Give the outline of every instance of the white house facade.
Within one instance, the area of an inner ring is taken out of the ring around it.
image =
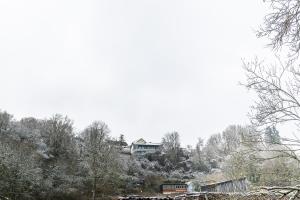
[[[160,152],[161,150],[161,143],[152,143],[150,142],[148,143],[143,139],[142,138],[138,140],[133,142],[131,145],[130,150],[132,155],[144,155],[150,153]]]

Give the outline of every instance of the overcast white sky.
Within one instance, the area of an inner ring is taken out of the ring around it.
[[[244,80],[241,58],[249,59],[266,54],[269,50],[264,47],[268,43],[255,37],[254,29],[258,27],[266,13],[262,0],[201,1],[197,0],[68,0],[53,0],[49,1],[35,0],[0,0],[0,67],[1,71],[0,86],[1,95],[0,108],[14,114],[16,119],[29,116],[40,118],[49,117],[57,112],[73,118],[76,129],[81,130],[95,120],[103,120],[110,126],[113,137],[124,133],[128,142],[142,137],[149,141],[159,142],[164,133],[177,130],[180,134],[183,144],[195,144],[197,137],[207,138],[211,134],[220,132],[231,124],[247,124],[248,120],[246,115],[253,100],[252,96],[238,82]]]

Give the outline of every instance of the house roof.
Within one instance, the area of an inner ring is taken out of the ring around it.
[[[132,143],[133,144],[141,145],[152,146],[159,146],[162,144],[160,143],[150,143],[152,142],[147,143],[143,138],[141,138],[137,140]]]
[[[165,183],[161,184],[161,186],[164,185],[183,185],[187,186],[187,184],[183,183]]]
[[[132,143],[134,144],[146,146],[159,146],[162,144],[160,143],[148,143],[144,144],[136,143]]]
[[[137,140],[132,143],[139,144],[146,144],[146,141],[142,138],[141,138]]]
[[[243,177],[243,178],[228,180],[220,182],[218,182],[210,184],[203,185],[202,187],[207,187],[219,185],[231,182],[238,181],[243,181],[247,180],[246,177]]]

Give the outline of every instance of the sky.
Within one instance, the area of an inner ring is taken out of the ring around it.
[[[267,9],[262,0],[201,1],[197,0],[87,0],[53,0],[49,1],[33,0],[1,0],[0,5],[0,89],[1,93],[0,108],[14,115],[15,119],[32,116],[43,119],[58,113],[65,115],[72,119],[77,133],[96,120],[101,120],[108,124],[114,137],[124,134],[128,143],[140,138],[159,143],[164,134],[174,131],[179,132],[183,145],[195,145],[197,137],[208,138],[211,134],[222,132],[228,125],[235,124],[245,125],[249,123],[247,115],[255,97],[238,83],[245,80],[242,64],[242,59],[250,60],[256,56],[263,57],[269,54],[270,50],[266,48],[267,41],[256,38],[255,31],[263,21]]]

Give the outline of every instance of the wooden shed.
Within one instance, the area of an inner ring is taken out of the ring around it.
[[[160,186],[161,190],[162,193],[165,194],[171,194],[186,193],[187,191],[188,185],[183,183],[165,183]]]
[[[201,191],[206,192],[220,192],[224,193],[239,192],[243,192],[248,190],[248,184],[246,178],[239,178],[241,179],[231,180],[225,181],[212,184],[201,186]]]

